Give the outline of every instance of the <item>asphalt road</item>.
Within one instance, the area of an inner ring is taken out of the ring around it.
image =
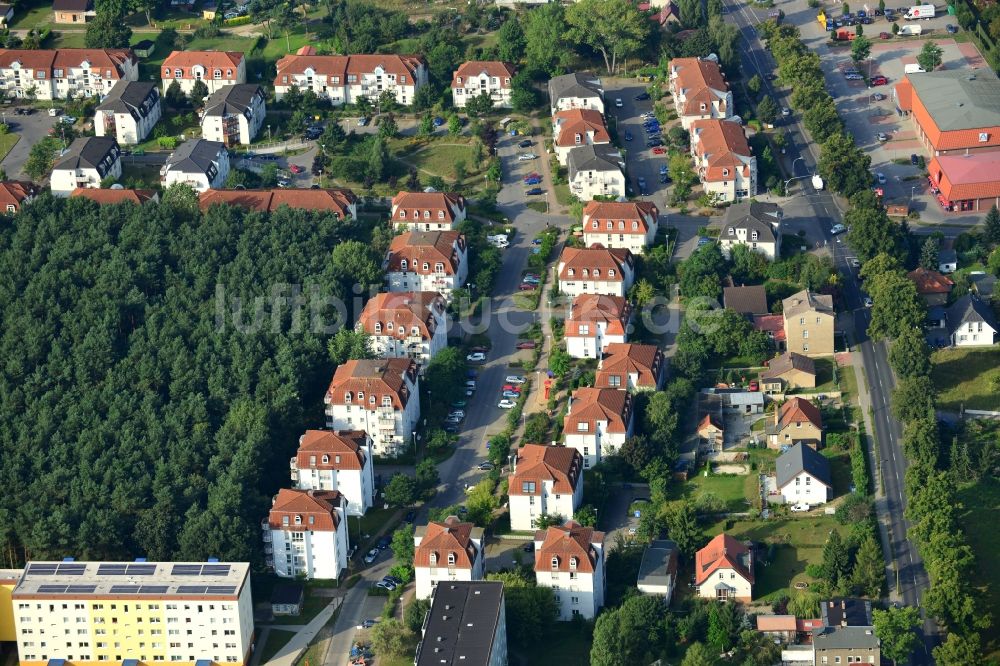
[[[861,350],[864,369],[873,406],[874,437],[879,453],[882,486],[885,500],[875,503],[880,519],[888,524],[891,550],[887,555],[898,574],[898,581],[889,577],[889,590],[898,590],[901,601],[906,605],[919,606],[920,595],[928,586],[927,574],[921,559],[907,537],[907,522],[904,517],[905,499],[903,484],[907,463],[901,448],[902,425],[891,415],[890,401],[894,380],[888,362],[885,343],[873,344],[867,335],[868,314],[862,305],[862,290],[850,265],[851,253],[842,242],[843,238],[830,235],[830,226],[843,220],[835,199],[827,192],[816,192],[807,178],[797,181],[799,188],[792,198],[781,204],[811,207],[824,246],[829,247],[836,266],[845,278],[845,294],[848,312],[840,317],[839,326],[846,327]],[[774,90],[766,75],[775,71],[774,61],[758,39],[754,26],[761,20],[752,9],[733,0],[724,0],[728,19],[738,26],[747,44],[741,53],[745,73],[760,73],[766,87],[780,107],[787,106],[787,90]],[[785,120],[789,142],[786,157],[795,176],[812,174],[816,171],[817,149],[806,140],[800,120],[794,116]],[[931,619],[925,619],[922,629],[923,653],[917,650],[910,661],[914,664],[931,664],[930,650],[937,642],[937,627]],[[804,0],[794,0],[783,3],[786,15],[797,20],[802,30],[811,19],[808,11],[794,11]],[[829,85],[836,72],[824,67]],[[826,49],[820,45],[817,49],[826,66]]]

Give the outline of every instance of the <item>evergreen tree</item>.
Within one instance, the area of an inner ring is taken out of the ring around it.
[[[850,564],[849,552],[839,533],[835,530],[830,533],[823,551],[823,564],[824,576],[834,590],[839,590],[847,581],[847,576]]]
[[[852,576],[852,582],[856,590],[861,594],[873,599],[880,599],[885,577],[885,568],[883,554],[877,541],[870,533],[862,541],[858,550]]]
[[[926,239],[921,248],[919,264],[923,269],[937,271],[939,266],[939,243],[937,238],[930,237]]]
[[[1000,211],[995,203],[986,216],[984,222],[984,238],[992,245],[1000,244]]]

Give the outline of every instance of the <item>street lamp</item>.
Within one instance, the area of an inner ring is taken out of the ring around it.
[[[784,182],[783,189],[787,195],[788,184],[792,181],[802,177],[795,177],[795,166],[797,162],[802,161],[804,162],[804,159],[801,155],[792,161],[791,170],[792,176]]]
[[[271,125],[269,124],[267,125],[268,135],[268,142],[272,141],[271,140]]]

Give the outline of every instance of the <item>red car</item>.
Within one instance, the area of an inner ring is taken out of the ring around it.
[[[652,149],[652,153],[656,155],[662,155],[667,153],[666,148],[661,146],[657,146]]]
[[[512,384],[505,384],[502,388],[503,391],[511,391],[519,393],[521,392],[520,386]]]
[[[536,172],[532,172],[525,176],[523,180],[527,180],[535,178],[542,178],[541,174],[539,174]]]
[[[526,350],[535,349],[536,345],[535,341],[522,341],[524,342],[519,342],[516,346],[517,349],[522,350]]]
[[[758,391],[759,389],[759,384],[757,380],[751,380],[749,383],[749,391],[754,392]]]
[[[294,174],[299,174],[304,172],[305,171],[304,167],[298,165],[294,165],[294,164],[289,166],[289,171],[290,171]]]
[[[533,291],[538,287],[535,285],[522,283],[519,287],[520,292],[521,291]]]
[[[885,39],[889,39],[892,37],[891,33],[882,31],[884,32],[879,32],[879,38],[885,40]]]
[[[873,77],[872,76],[871,83],[872,86],[879,86],[886,85],[888,81],[886,77],[881,75]]]

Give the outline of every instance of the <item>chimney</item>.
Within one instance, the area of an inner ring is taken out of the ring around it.
[[[842,599],[841,602],[841,608],[842,610],[846,609],[846,599]]]
[[[848,625],[846,617],[843,617],[841,621],[841,627],[842,627],[846,628]]]

